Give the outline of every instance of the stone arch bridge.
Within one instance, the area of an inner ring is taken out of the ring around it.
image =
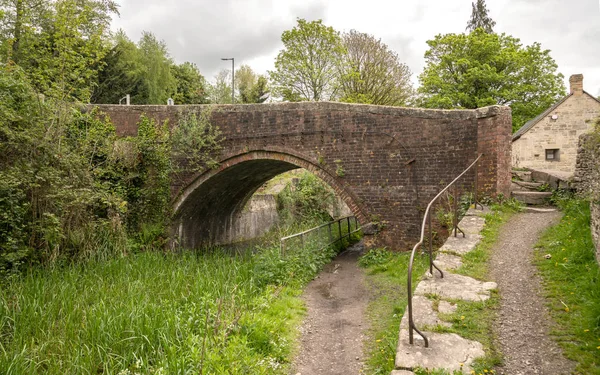
[[[250,197],[262,184],[280,173],[297,168],[305,168],[329,184],[346,203],[362,224],[377,223],[377,227],[368,238],[370,246],[383,246],[401,250],[413,245],[419,235],[423,209],[434,195],[468,166],[480,153],[484,153],[478,173],[480,193],[489,195],[508,194],[510,185],[511,112],[509,108],[496,106],[473,110],[432,110],[322,102],[216,106],[210,121],[221,129],[224,137],[223,148],[218,158],[220,167],[185,177],[183,183],[172,186],[174,215],[173,230],[185,247],[196,247],[209,243],[227,243],[229,230]],[[207,106],[132,106],[100,105],[100,110],[109,114],[120,136],[136,136],[139,117],[144,114],[159,121],[169,120],[170,125],[176,124],[180,116],[190,111],[202,112]],[[474,182],[474,172],[468,176],[466,184]]]

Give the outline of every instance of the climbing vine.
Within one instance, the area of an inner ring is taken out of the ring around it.
[[[213,107],[206,107],[208,108],[200,112],[196,112],[182,113],[177,125],[174,129],[172,135],[173,155],[180,160],[184,161],[183,165],[188,169],[195,170],[200,170],[206,168],[215,168],[218,164],[214,156],[222,149],[221,143],[224,139],[222,133],[218,127],[212,125],[210,120],[213,112]]]

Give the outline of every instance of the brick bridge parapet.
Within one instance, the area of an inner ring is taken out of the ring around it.
[[[250,197],[262,184],[280,173],[299,167],[309,170],[333,187],[363,224],[377,222],[381,230],[369,239],[372,246],[386,246],[393,249],[406,249],[417,241],[424,207],[432,197],[471,163],[480,153],[484,153],[479,170],[480,194],[494,196],[500,193],[508,196],[510,184],[511,113],[508,107],[493,106],[474,110],[437,110],[323,102],[303,102],[248,105],[218,105],[211,113],[211,123],[219,127],[224,137],[218,168],[184,176],[183,182],[172,186],[174,216],[173,229],[185,246],[194,247],[209,243],[227,242],[229,230]],[[175,106],[133,106],[99,105],[100,110],[109,115],[121,136],[136,136],[138,120],[142,114],[160,121],[168,120],[172,127],[182,115],[191,111],[200,112],[207,106],[197,105]],[[474,181],[474,172],[466,178],[466,186]]]

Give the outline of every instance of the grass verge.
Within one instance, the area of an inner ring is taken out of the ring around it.
[[[279,255],[279,246],[265,246],[253,254],[232,255],[214,248],[211,252],[185,251],[181,253],[146,252],[107,261],[33,270],[4,280],[0,286],[0,369],[2,374],[112,374],[119,375],[154,374],[286,374],[295,349],[297,330],[305,311],[300,296],[303,287],[338,252],[339,246],[313,252],[308,243],[304,249],[290,249],[286,256]]]
[[[536,255],[536,264],[544,281],[544,289],[551,315],[556,324],[551,333],[563,349],[564,355],[577,363],[576,372],[580,374],[600,374],[600,269],[595,258],[595,251],[591,236],[589,202],[573,199],[562,202],[564,215],[559,224],[549,229],[542,237],[537,246]]]

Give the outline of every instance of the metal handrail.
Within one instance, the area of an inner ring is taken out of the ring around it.
[[[432,227],[430,210],[435,201],[462,177],[475,165],[474,194],[474,204],[476,209],[478,204],[483,208],[477,199],[478,185],[478,162],[483,155],[481,153],[472,164],[471,164],[459,175],[443,189],[430,201],[426,208],[422,223],[420,239],[418,243],[413,247],[408,267],[408,279],[407,283],[408,297],[409,333],[409,343],[413,345],[413,329],[424,339],[425,347],[429,347],[429,342],[426,336],[416,328],[413,318],[412,299],[412,273],[414,258],[416,251],[424,242],[425,230],[427,223],[429,227],[429,271],[431,275],[435,267],[440,273],[442,278],[444,277],[443,273],[433,262],[432,237]],[[453,226],[454,236],[456,237],[459,230],[465,238],[465,234],[458,226],[458,213],[457,194],[455,193],[453,205],[454,211]],[[457,190],[455,186],[455,192]]]
[[[347,216],[321,225],[307,230],[305,231],[281,238],[280,241],[280,253],[282,256],[285,255],[285,241],[300,236],[303,248],[305,244],[304,240],[304,236],[314,231],[316,231],[324,227],[328,226],[330,242],[319,249],[317,251],[321,250],[347,237],[354,233],[360,231],[363,227],[359,227],[357,218],[354,216]],[[331,228],[336,222],[338,225],[338,238],[332,241],[333,235]],[[342,229],[341,224],[342,220],[347,222],[348,233],[342,235]],[[350,222],[351,218],[354,222],[355,230],[351,230],[351,226]]]

